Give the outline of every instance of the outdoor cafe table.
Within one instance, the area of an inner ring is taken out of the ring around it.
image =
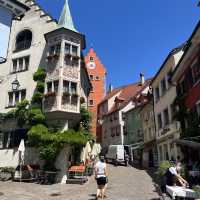
[[[170,195],[173,200],[177,198],[175,197],[185,198],[196,199],[197,197],[197,196],[196,192],[190,189],[178,186],[166,186],[166,190],[169,195]]]

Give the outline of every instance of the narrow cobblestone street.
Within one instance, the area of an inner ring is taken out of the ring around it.
[[[51,185],[41,185],[29,183],[7,182],[0,182],[0,199],[3,200],[52,200],[91,200],[95,199],[94,197],[96,189],[96,184],[92,176],[85,185],[63,185],[59,184]],[[118,167],[109,166],[109,183],[107,191],[107,199],[112,200],[116,199],[119,200],[158,200],[159,197],[155,190],[151,177],[143,170],[139,170],[131,167],[127,168],[122,166]]]

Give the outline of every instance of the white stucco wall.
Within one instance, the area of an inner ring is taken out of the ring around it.
[[[26,89],[26,96],[28,100],[30,100],[34,91],[36,84],[33,80],[33,75],[39,66],[44,67],[45,65],[45,59],[46,57],[45,52],[45,48],[46,42],[44,36],[44,34],[56,28],[56,23],[52,22],[48,23],[46,22],[49,17],[40,18],[41,12],[35,12],[36,7],[32,6],[30,11],[26,12],[24,18],[20,21],[14,20],[12,26],[11,30],[9,43],[8,54],[6,63],[0,65],[0,74],[1,78],[0,87],[1,94],[0,103],[0,112],[7,112],[9,109],[4,108],[8,105],[8,91],[11,91],[12,87],[11,84],[14,80],[16,78],[16,74],[10,74],[12,67],[12,59],[30,55],[30,62],[28,71],[17,73],[17,78],[20,84],[20,89]],[[27,29],[31,31],[33,36],[32,41],[31,48],[17,52],[12,52],[15,50],[15,46],[16,38],[19,32],[24,31],[22,30]]]

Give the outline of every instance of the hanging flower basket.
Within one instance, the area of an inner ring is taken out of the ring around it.
[[[48,55],[47,58],[48,60],[52,60],[53,59],[53,55]]]

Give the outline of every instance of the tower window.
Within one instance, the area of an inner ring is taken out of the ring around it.
[[[90,79],[90,80],[94,80],[94,76],[93,75],[89,75]]]
[[[18,51],[24,50],[30,48],[32,40],[32,32],[29,30],[25,30],[21,32],[17,35],[16,42],[15,50]]]
[[[90,57],[90,62],[94,62],[94,57]]]
[[[89,106],[94,106],[94,101],[93,100],[89,100]]]

